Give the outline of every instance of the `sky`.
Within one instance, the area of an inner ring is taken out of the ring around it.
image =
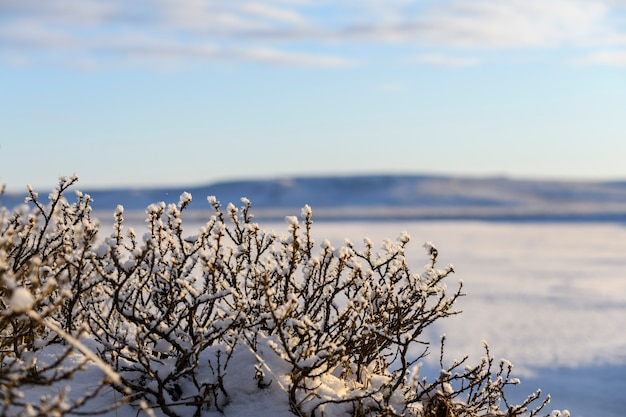
[[[622,0],[255,0],[4,0],[0,2],[0,182],[10,191],[21,191],[28,183],[43,190],[55,186],[58,176],[78,173],[81,189],[170,185],[199,185],[223,180],[290,176],[383,173],[413,173],[587,180],[626,179],[626,1]]]

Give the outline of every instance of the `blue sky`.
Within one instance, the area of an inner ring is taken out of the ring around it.
[[[50,189],[59,175],[79,174],[82,189],[117,186],[192,185],[228,179],[308,175],[380,173],[438,173],[460,175],[587,179],[626,179],[626,0],[341,0],[270,0],[260,1],[144,0],[10,0],[0,2],[0,181],[10,190],[21,190],[27,184]]]

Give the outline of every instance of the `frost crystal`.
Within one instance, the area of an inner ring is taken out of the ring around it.
[[[192,200],[192,195],[188,192],[184,192],[180,195],[179,204],[178,202],[179,207],[182,207],[188,205]]]
[[[292,226],[298,226],[299,222],[298,223],[298,218],[295,216],[286,216],[285,219],[286,222]]]
[[[425,248],[427,252],[432,253],[437,251],[437,249],[433,243],[429,241],[425,243],[424,243],[423,247]]]
[[[301,217],[306,218],[312,215],[312,210],[310,206],[308,205],[306,205],[302,208],[301,213]]]

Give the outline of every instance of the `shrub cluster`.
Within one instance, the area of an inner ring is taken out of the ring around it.
[[[78,179],[63,178],[45,206],[34,191],[29,189],[28,205],[12,212],[2,209],[0,228],[0,415],[62,415],[75,412],[111,386],[123,401],[170,416],[199,416],[208,409],[223,411],[236,396],[237,380],[254,381],[254,390],[278,390],[295,416],[389,416],[452,417],[537,415],[550,398],[538,402],[540,390],[518,405],[508,404],[504,388],[518,383],[507,360],[496,363],[488,350],[479,365],[467,365],[467,357],[446,366],[441,346],[441,374],[430,380],[419,375],[419,362],[430,350],[423,331],[438,320],[458,313],[453,306],[462,293],[462,284],[449,293],[446,282],[453,269],[437,267],[437,250],[431,243],[425,245],[430,260],[420,274],[410,272],[405,253],[410,238],[404,233],[395,241],[385,241],[378,252],[368,239],[360,249],[349,242],[337,250],[327,240],[316,246],[311,234],[312,212],[306,205],[299,218],[287,217],[288,229],[282,234],[266,231],[253,221],[250,202],[242,198],[243,205],[222,207],[214,197],[208,197],[214,213],[194,236],[183,229],[183,213],[192,200],[185,192],[177,204],[156,203],[146,209],[147,232],[141,236],[125,225],[123,207],[116,209],[112,235],[99,239],[97,222],[91,217],[90,196],[76,192],[76,201],[70,204],[63,195]],[[63,390],[51,390],[36,403],[23,392],[34,387],[59,387],[93,362],[102,369],[102,378],[88,390],[70,399]],[[250,360],[246,375],[229,373],[234,358]],[[39,351],[55,351],[54,360],[37,361]]]
[[[70,205],[62,194],[78,180],[74,178],[61,178],[57,189],[49,195],[49,203],[44,205],[35,191],[29,187],[27,201],[31,206],[25,205],[10,212],[4,208],[0,209],[0,415],[49,416],[68,414],[77,411],[91,399],[100,395],[105,388],[119,383],[119,376],[77,339],[90,333],[86,320],[91,289],[99,283],[91,259],[98,228],[91,216],[90,197],[77,193],[77,201]],[[89,364],[94,362],[102,367],[104,372],[101,381],[95,381],[77,398],[69,399],[67,381],[76,376]],[[39,398],[33,398],[32,392],[42,393]]]

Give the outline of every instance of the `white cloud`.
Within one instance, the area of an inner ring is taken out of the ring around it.
[[[356,65],[356,63],[347,59],[330,55],[316,55],[287,52],[270,48],[262,47],[264,48],[256,48],[237,51],[236,55],[244,60],[250,60],[294,66],[334,67],[344,67]]]
[[[601,23],[606,12],[606,7],[598,2],[567,0],[514,0],[502,1],[486,0],[466,1],[456,0],[434,7],[427,15],[417,19],[412,31],[407,30],[407,35],[431,44],[470,48],[483,48],[548,47],[566,43],[576,43],[594,34]]]
[[[451,67],[465,67],[476,66],[480,64],[480,59],[475,57],[465,57],[455,56],[440,54],[425,54],[416,57],[410,61],[421,64],[426,64],[431,65]]]
[[[620,51],[602,51],[594,53],[578,58],[573,61],[575,64],[584,65],[596,65],[611,66],[626,67],[626,50],[622,50]]]
[[[253,15],[254,16],[295,25],[303,25],[307,22],[304,16],[296,11],[287,9],[288,8],[273,6],[262,3],[246,3],[241,8],[242,11]]]
[[[626,43],[626,30],[617,16],[623,17],[626,7],[623,1],[609,0],[350,0],[339,2],[327,0],[214,0],[45,0],[8,0],[0,3],[0,59],[6,61],[9,54],[22,54],[23,59],[42,60],[42,52],[62,62],[66,54],[83,54],[78,59],[87,62],[117,58],[121,61],[149,56],[154,60],[223,60],[272,62],[277,64],[339,66],[352,63],[342,46],[359,44],[384,46],[387,42],[402,43],[419,51],[421,47],[437,48],[448,52],[420,56],[417,61],[438,65],[459,66],[475,65],[476,59],[453,55],[455,49],[468,50],[573,47],[597,48]],[[325,53],[332,46],[334,53]],[[318,53],[311,53],[311,45]]]
[[[16,50],[33,48],[38,49],[52,49],[75,48],[83,43],[76,37],[63,31],[56,30],[48,26],[44,26],[39,22],[35,20],[28,20],[24,20],[3,25],[0,25],[0,45],[2,45],[2,49],[14,49]]]

